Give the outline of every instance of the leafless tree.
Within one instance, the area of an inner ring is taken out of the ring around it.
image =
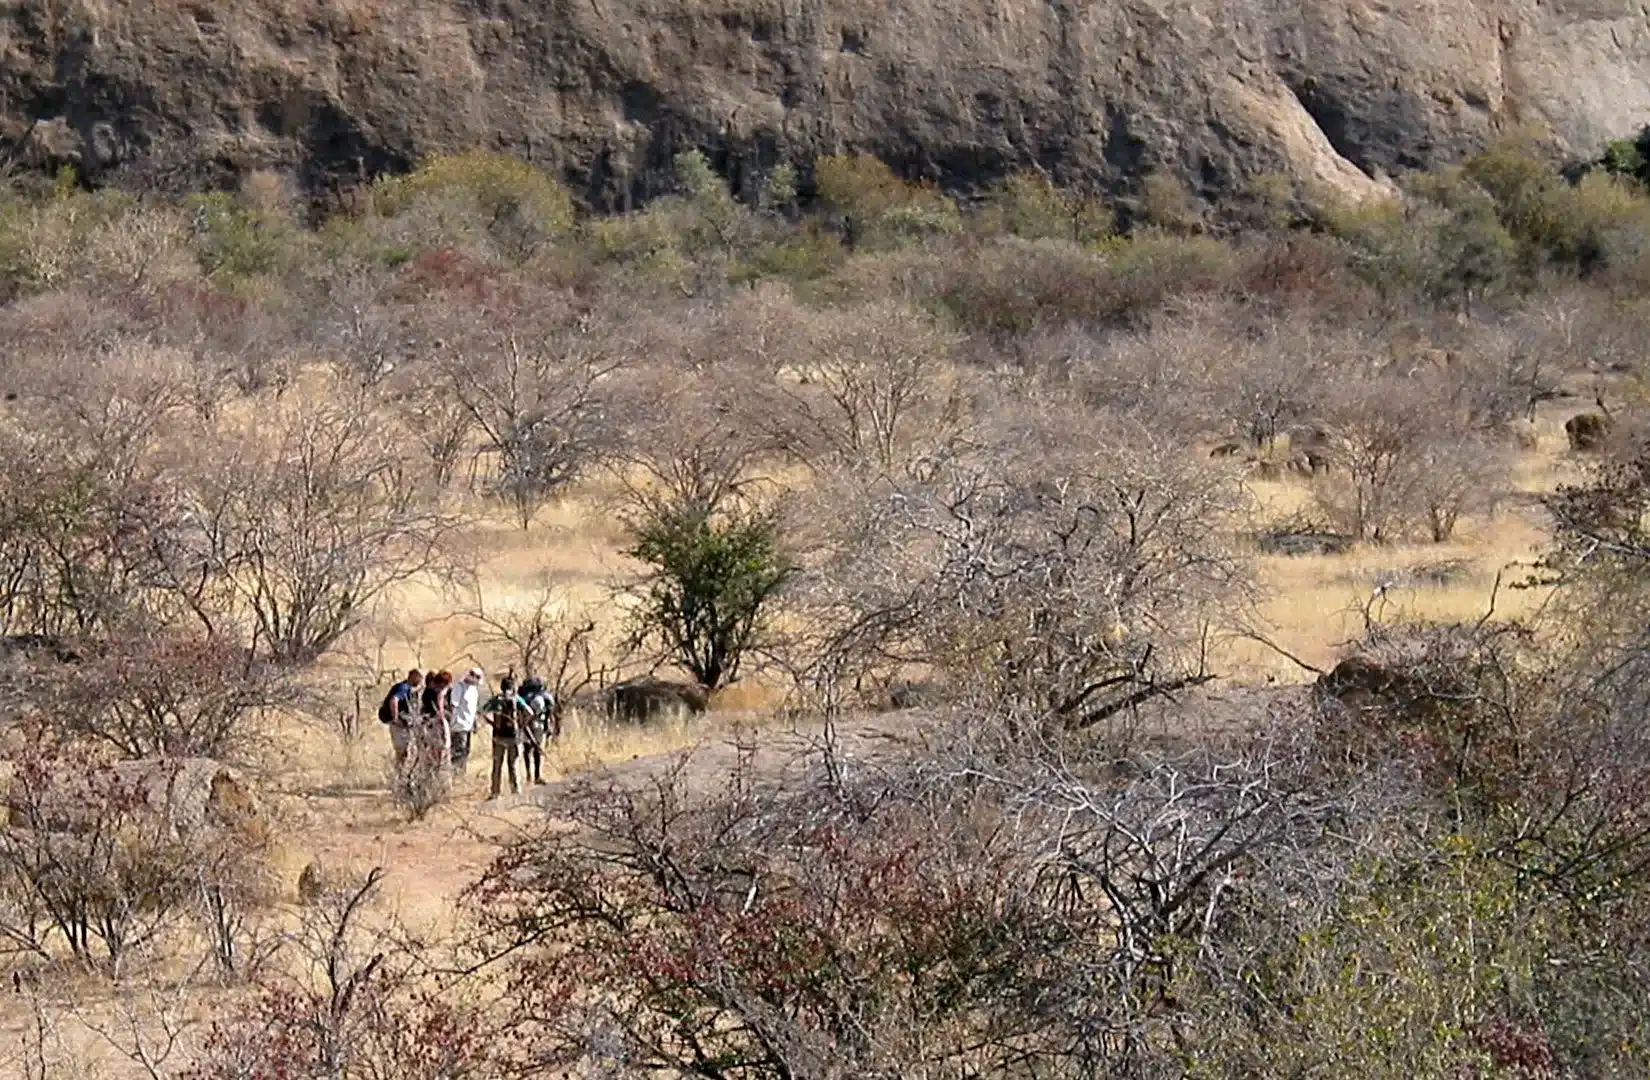
[[[788,421],[796,430],[786,445],[819,464],[858,464],[889,472],[954,437],[962,422],[964,405],[950,361],[955,339],[929,317],[904,306],[884,303],[863,311],[813,316],[798,371],[779,374],[790,404]]]
[[[366,619],[379,599],[399,584],[444,563],[444,542],[455,522],[439,508],[419,474],[408,470],[394,428],[364,399],[347,396],[340,401],[271,416],[266,429],[227,440],[194,479],[188,511],[195,564],[210,573],[212,594],[200,606],[243,614],[251,624],[254,648],[279,663],[303,663],[320,655]]]
[[[473,454],[476,431],[474,415],[461,396],[453,393],[447,380],[438,378],[427,368],[414,368],[395,383],[396,422],[404,424],[411,441],[422,449],[428,459],[433,487],[439,491],[449,490],[459,477],[461,465]]]
[[[1333,474],[1321,478],[1313,488],[1319,504],[1342,531],[1359,541],[1383,542],[1400,538],[1411,523],[1410,513],[1416,504],[1415,487],[1418,478],[1413,462],[1421,444],[1440,433],[1434,430],[1443,418],[1417,387],[1398,380],[1365,379],[1357,382],[1350,375],[1334,389],[1334,398],[1323,406],[1322,417]]]
[[[540,506],[605,457],[615,434],[608,402],[608,384],[635,358],[623,328],[568,305],[562,297],[540,296],[492,309],[451,314],[465,325],[444,325],[445,342],[438,359],[449,392],[468,413],[497,464],[489,479],[495,491],[509,500],[525,529]]]
[[[1428,439],[1419,450],[1414,466],[1417,473],[1416,494],[1425,516],[1425,528],[1431,539],[1440,543],[1451,539],[1462,516],[1492,514],[1506,492],[1510,478],[1510,462],[1505,448],[1488,438],[1463,435],[1453,438],[1447,436]]]
[[[598,631],[594,620],[574,616],[567,593],[546,582],[529,594],[522,606],[489,605],[479,589],[463,617],[474,622],[479,629],[471,639],[472,648],[506,650],[509,669],[523,676],[535,675],[542,679],[557,705],[554,733],[559,733],[561,710],[570,699],[591,684],[599,673],[593,660]]]
[[[1241,606],[1247,582],[1240,561],[1204,525],[1236,505],[1239,490],[1146,430],[1119,420],[1104,442],[1074,447],[1064,433],[1075,420],[1071,406],[1049,399],[1001,415],[995,443],[933,465],[926,475],[903,483],[840,489],[855,515],[840,502],[803,548],[813,550],[797,598],[818,615],[817,634],[868,659],[879,654],[928,666],[957,695],[1072,727],[1084,728],[1148,700],[1207,680],[1206,643],[1217,613]]]
[[[1418,533],[1439,542],[1449,539],[1462,515],[1492,511],[1502,496],[1508,477],[1507,453],[1479,423],[1468,405],[1450,399],[1437,377],[1348,374],[1326,393],[1321,415],[1331,473],[1314,478],[1316,500],[1338,528],[1355,539],[1381,543]]]

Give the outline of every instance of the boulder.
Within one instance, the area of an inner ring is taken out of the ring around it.
[[[702,715],[708,705],[708,695],[703,688],[692,684],[649,677],[631,680],[613,686],[607,693],[608,715],[615,720],[633,723],[643,723],[674,714]]]
[[[314,858],[304,866],[297,881],[297,894],[301,904],[312,905],[319,903],[329,897],[352,890],[365,880],[365,876],[347,867],[322,858]]]
[[[1599,449],[1606,443],[1611,429],[1611,423],[1607,416],[1594,413],[1583,413],[1571,417],[1564,425],[1569,446],[1572,451],[1587,452]]]
[[[264,822],[260,805],[250,785],[231,768],[208,758],[124,761],[88,773],[68,772],[51,776],[31,791],[17,775],[11,777],[6,797],[9,825],[73,834],[95,826],[98,819],[90,808],[92,786],[109,782],[122,793],[132,812],[153,815],[169,834],[181,836],[206,830],[245,831],[262,829]]]

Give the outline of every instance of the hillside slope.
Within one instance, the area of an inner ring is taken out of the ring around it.
[[[609,209],[660,190],[671,153],[698,144],[739,182],[779,160],[841,150],[873,151],[916,175],[967,185],[1035,162],[1063,181],[1118,188],[1152,168],[1172,168],[1205,194],[1230,189],[1257,172],[1279,171],[1360,192],[1384,172],[1454,158],[1510,124],[1545,123],[1571,151],[1590,152],[1650,120],[1650,10],[1624,0],[235,0],[9,0],[0,10],[0,156],[44,166],[72,160],[94,178],[126,165],[191,178],[264,166],[297,168],[308,181],[402,167],[428,153],[476,145],[511,150],[557,169],[596,206]]]

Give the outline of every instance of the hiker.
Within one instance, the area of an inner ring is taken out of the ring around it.
[[[432,671],[425,674],[420,703],[420,716],[427,718],[438,717],[442,714],[445,684],[442,679],[450,679],[449,673]]]
[[[422,672],[414,669],[407,672],[406,676],[391,688],[379,708],[379,720],[388,726],[393,750],[395,764],[398,768],[404,765],[412,730],[418,711],[414,696],[419,692],[423,679]]]
[[[511,794],[518,794],[520,790],[516,771],[519,733],[526,719],[527,706],[517,694],[514,678],[506,677],[501,682],[499,693],[491,698],[481,709],[490,722],[492,737],[492,762],[490,799],[498,799],[501,791],[501,772],[507,765]]]
[[[542,680],[535,676],[530,676],[521,684],[520,695],[527,708],[520,739],[525,778],[537,786],[545,783],[542,777],[543,754],[549,739],[554,731],[554,714],[553,696],[549,693]]]
[[[426,675],[422,696],[418,732],[421,752],[433,763],[445,763],[450,753],[450,715],[448,690],[453,681],[450,672],[440,671]]]
[[[472,667],[459,682],[453,685],[449,692],[450,710],[450,743],[451,763],[456,775],[466,774],[472,739],[476,726],[484,673],[480,667]]]

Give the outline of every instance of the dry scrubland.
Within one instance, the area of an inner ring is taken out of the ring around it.
[[[313,207],[272,175],[183,200],[20,181],[0,204],[0,566],[10,823],[0,839],[0,931],[16,990],[0,1008],[6,1075],[449,1080],[502,1076],[911,1077],[1620,1077],[1643,1075],[1650,966],[1646,801],[1642,380],[1650,318],[1650,205],[1635,144],[1566,179],[1531,140],[1509,139],[1456,169],[1404,179],[1402,197],[1350,206],[1263,175],[1243,199],[1208,208],[1161,175],[1106,203],[1020,176],[963,203],[862,159],[826,158],[735,196],[695,153],[676,159],[679,193],[625,218],[582,217],[552,179],[510,159],[463,155]],[[391,777],[375,705],[398,669],[545,672],[575,706],[534,796],[483,804],[485,738],[469,775],[431,798]],[[708,691],[711,710],[631,723],[603,712],[607,687],[646,674]]]

